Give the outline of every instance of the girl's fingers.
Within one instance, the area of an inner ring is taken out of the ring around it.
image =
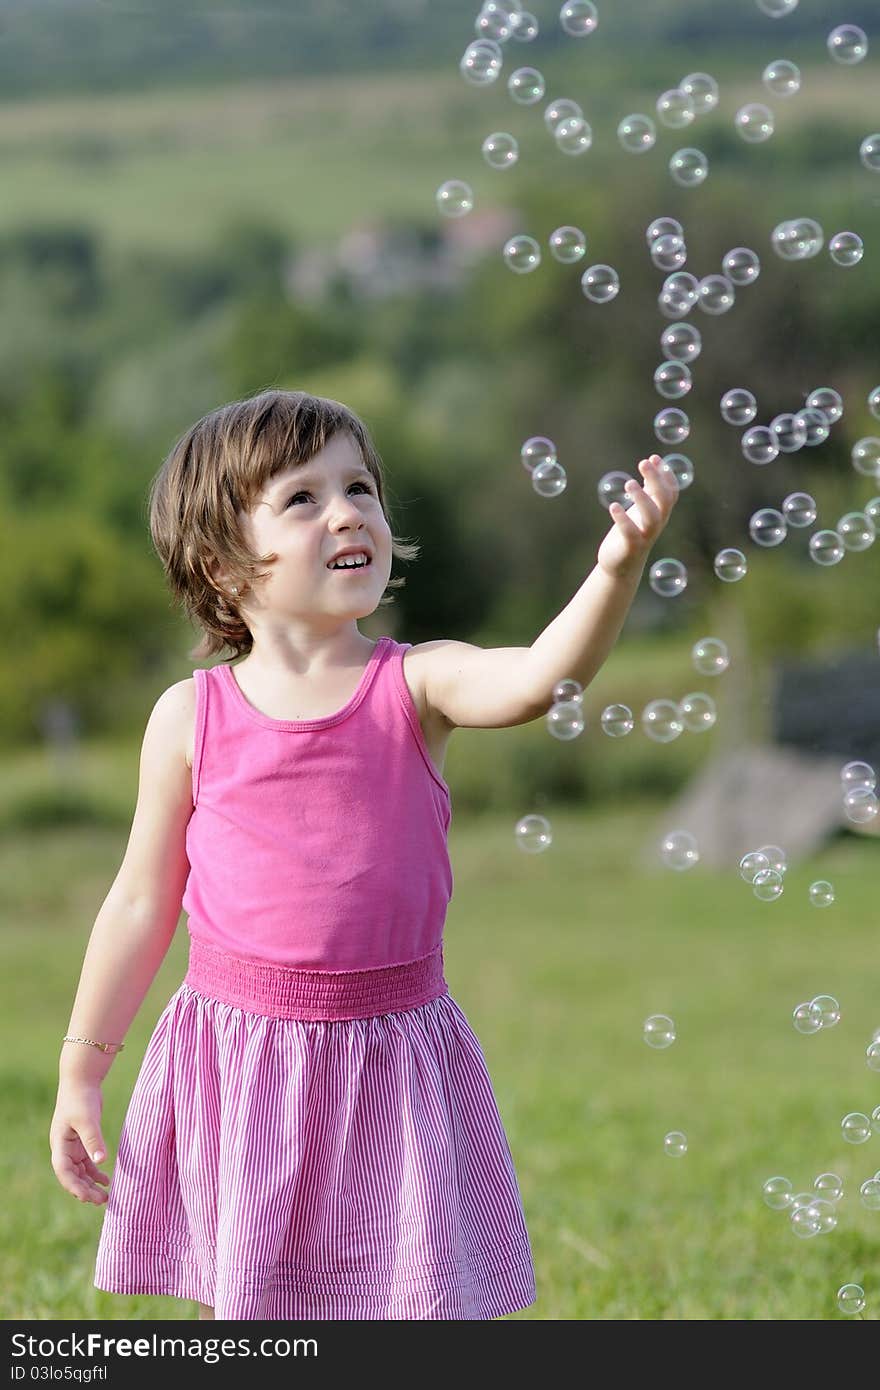
[[[630,516],[626,508],[619,503],[613,501],[609,509],[614,522],[627,538],[639,540],[643,539],[643,533]]]
[[[662,510],[635,481],[626,484],[627,495],[633,499],[633,509],[641,524],[640,529],[649,532],[658,528],[662,523]]]
[[[664,513],[670,509],[677,497],[678,485],[673,472],[669,469],[663,466],[662,459],[655,455],[649,460],[640,462],[639,467],[645,479],[645,487]]]

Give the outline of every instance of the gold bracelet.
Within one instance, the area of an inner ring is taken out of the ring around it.
[[[124,1049],[124,1043],[104,1043],[95,1041],[90,1039],[65,1035],[62,1040],[66,1041],[84,1043],[97,1048],[106,1053],[116,1053]]]

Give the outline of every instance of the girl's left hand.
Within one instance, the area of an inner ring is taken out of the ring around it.
[[[678,484],[672,469],[665,465],[659,455],[654,454],[637,465],[644,481],[643,486],[633,479],[625,485],[626,497],[633,499],[629,509],[614,501],[608,509],[613,524],[598,548],[597,564],[613,578],[627,577],[642,568],[649,550],[663,530],[679,494]]]

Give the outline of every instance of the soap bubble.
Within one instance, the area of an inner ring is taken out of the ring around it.
[[[507,132],[493,132],[484,139],[481,149],[485,162],[494,169],[502,170],[511,167],[517,162],[519,155],[519,148],[517,140]]]
[[[604,733],[611,737],[623,737],[632,732],[634,725],[634,719],[631,709],[622,704],[611,704],[604,709],[600,718],[600,725]]]
[[[766,426],[753,426],[744,433],[741,440],[742,453],[747,460],[759,466],[763,466],[773,461],[778,455],[779,450],[777,441],[771,430]]]
[[[687,255],[686,245],[683,238],[676,234],[663,234],[652,241],[649,246],[649,254],[654,265],[659,269],[670,272],[679,269],[686,263]]]
[[[512,72],[507,83],[508,91],[512,99],[521,105],[533,105],[540,101],[545,94],[545,79],[539,70],[531,67],[521,67]]]
[[[880,1104],[872,1110],[871,1118],[872,1128],[875,1133],[880,1133]]]
[[[802,1237],[808,1237],[829,1232],[837,1226],[837,1214],[832,1203],[817,1196],[807,1204],[792,1212],[791,1223],[795,1233]]]
[[[568,741],[580,735],[583,731],[585,724],[581,700],[572,699],[559,701],[552,704],[545,717],[545,723],[549,733],[560,741]]]
[[[471,187],[466,183],[460,180],[448,180],[438,187],[435,197],[438,210],[445,216],[455,218],[463,216],[471,211],[474,205],[473,193]]]
[[[810,392],[805,403],[807,407],[821,410],[827,417],[831,424],[837,423],[843,416],[843,399],[837,391],[829,387],[819,387]]]
[[[835,234],[829,241],[829,254],[834,262],[843,267],[849,267],[855,265],[862,259],[864,248],[862,240],[856,233],[848,231],[842,231]]]
[[[600,304],[606,303],[615,298],[620,288],[618,274],[613,267],[603,264],[597,264],[588,268],[581,278],[581,285],[584,295],[593,302]]]
[[[856,787],[863,787],[873,791],[876,786],[877,777],[874,768],[866,762],[859,760],[853,760],[845,764],[841,771],[841,783],[844,791]]]
[[[740,860],[739,869],[741,877],[748,883],[753,884],[758,873],[765,872],[770,869],[770,862],[768,856],[761,851],[749,851]]]
[[[555,462],[557,458],[556,445],[550,438],[542,436],[533,436],[526,440],[521,447],[520,456],[524,467],[530,472],[539,464]]]
[[[875,1039],[867,1045],[866,1054],[867,1066],[874,1071],[880,1071],[880,1039]]]
[[[784,97],[795,94],[799,91],[801,84],[801,73],[797,66],[791,61],[784,59],[775,59],[765,67],[762,78],[765,87],[774,95]]]
[[[581,37],[589,35],[596,29],[598,22],[598,16],[595,4],[588,0],[566,0],[560,11],[560,23],[565,32],[573,37]]]
[[[817,995],[811,1002],[811,1008],[819,1014],[822,1027],[833,1027],[840,1021],[840,1005],[834,997],[829,995]]]
[[[656,368],[653,379],[655,387],[659,394],[668,399],[679,399],[690,391],[692,384],[691,372],[686,363],[667,359]]]
[[[797,6],[799,0],[756,0],[759,9],[767,16],[775,19],[783,17],[792,12]]]
[[[555,229],[550,235],[549,242],[551,253],[558,262],[565,264],[575,263],[581,259],[585,253],[587,241],[585,234],[581,229],[568,225],[563,225]]]
[[[840,63],[850,65],[860,62],[865,58],[868,50],[868,41],[865,32],[857,26],[844,24],[834,28],[827,36],[826,45],[831,58]]]
[[[534,15],[522,9],[515,18],[515,24],[511,36],[517,42],[531,42],[538,36],[539,28],[537,20]]]
[[[874,133],[865,137],[860,146],[860,159],[865,168],[873,172],[880,172],[880,133]]]
[[[838,1174],[831,1172],[819,1174],[814,1181],[814,1189],[826,1200],[836,1203],[843,1198],[843,1180]]]
[[[789,219],[776,225],[771,234],[771,247],[782,258],[788,260],[795,260],[801,258],[802,250],[795,232],[794,223]]]
[[[722,417],[726,423],[739,427],[751,423],[757,412],[757,404],[756,399],[752,392],[744,388],[729,388],[721,398],[720,407]]]
[[[701,674],[713,676],[719,675],[728,669],[729,663],[729,653],[726,645],[721,639],[710,636],[699,639],[693,646],[691,654],[694,667]]]
[[[554,702],[583,700],[583,688],[579,682],[573,678],[563,678],[553,687],[552,698]]]
[[[845,548],[841,539],[835,530],[823,529],[814,533],[809,540],[809,555],[817,563],[824,566],[834,565],[842,560],[845,553]]]
[[[657,1049],[663,1049],[671,1045],[676,1040],[676,1032],[673,1020],[665,1015],[660,1014],[649,1016],[645,1021],[643,1027],[643,1039],[651,1047]]]
[[[652,242],[661,236],[671,234],[680,236],[684,240],[684,232],[681,223],[675,219],[667,217],[660,217],[652,220],[646,230],[646,238],[649,248]]]
[[[833,904],[835,897],[833,886],[830,882],[823,880],[817,880],[811,884],[808,891],[810,902],[816,907],[825,907]]]
[[[851,457],[852,465],[856,471],[864,476],[875,478],[880,478],[880,437],[869,436],[859,440],[852,446]]]
[[[785,853],[781,847],[771,844],[761,846],[761,851],[768,859],[770,868],[781,875],[785,874],[787,866],[787,861]]]
[[[799,416],[789,413],[782,413],[772,419],[769,427],[772,434],[780,451],[789,453],[797,451],[805,445],[807,434],[807,423]]]
[[[817,505],[815,501],[809,494],[801,492],[795,492],[786,496],[782,504],[782,510],[788,525],[797,528],[803,528],[811,525],[815,522],[817,514]]]
[[[806,443],[807,447],[813,447],[826,441],[830,433],[830,422],[825,412],[811,407],[805,407],[797,412],[797,418],[807,426]]]
[[[657,699],[648,703],[642,713],[642,726],[646,735],[656,742],[669,742],[680,736],[685,728],[676,702],[666,699]]]
[[[538,242],[529,235],[517,235],[510,238],[504,245],[502,254],[506,265],[513,271],[519,274],[528,273],[536,269],[540,264],[541,258],[541,251]]]
[[[633,499],[625,492],[626,483],[635,480],[628,474],[618,470],[612,470],[602,476],[597,486],[598,499],[607,509],[614,501],[627,508],[632,504]]]
[[[480,86],[488,85],[496,80],[503,66],[503,55],[499,44],[489,39],[482,39],[471,42],[464,51],[459,66],[460,73],[471,85]]]
[[[475,20],[475,30],[478,35],[500,43],[506,41],[510,36],[514,27],[514,22],[510,7],[500,4],[494,3],[490,0],[482,8]]]
[[[818,1032],[822,1026],[821,1016],[814,1010],[809,1002],[805,1001],[796,1006],[792,1014],[794,1028],[800,1033],[808,1035]]]
[[[689,487],[693,481],[694,475],[694,467],[692,461],[686,456],[680,453],[673,452],[662,456],[662,462],[673,475],[680,490]]]
[[[708,73],[696,72],[687,75],[679,82],[679,89],[691,98],[696,116],[704,114],[718,106],[719,93],[718,82]]]
[[[870,1210],[880,1210],[880,1181],[876,1177],[867,1180],[861,1184],[860,1191],[860,1196],[861,1204],[866,1208]]]
[[[548,104],[544,112],[544,123],[549,132],[553,134],[564,120],[574,118],[583,118],[583,112],[578,103],[569,98],[558,98]]]
[[[735,291],[732,282],[725,276],[717,274],[710,274],[701,279],[698,286],[699,306],[706,313],[717,315],[728,311],[733,305],[735,301]]]
[[[869,548],[873,543],[876,537],[876,531],[873,523],[864,512],[855,511],[847,513],[839,519],[835,528],[847,550],[859,552]]]
[[[676,271],[666,277],[660,291],[659,302],[664,311],[672,317],[688,313],[698,301],[698,282],[695,276],[685,271]]]
[[[696,113],[694,103],[690,95],[680,88],[675,88],[663,92],[657,100],[656,109],[658,117],[667,127],[677,129],[687,127],[693,122]]]
[[[870,413],[876,418],[880,420],[880,384],[871,390],[867,398],[867,402]]]
[[[515,828],[516,843],[521,850],[530,853],[538,853],[547,849],[552,842],[552,835],[550,823],[545,817],[537,815],[527,815],[519,820]]]
[[[649,580],[650,586],[660,597],[672,597],[678,595],[686,588],[688,578],[686,568],[682,562],[676,559],[667,558],[656,561],[651,567],[649,573]]]
[[[771,508],[763,508],[755,512],[750,519],[749,530],[752,540],[763,547],[771,547],[781,544],[785,539],[787,532],[787,525],[784,517],[781,512]]]
[[[553,133],[557,146],[562,153],[571,156],[579,156],[590,150],[592,143],[592,129],[588,122],[581,116],[571,116],[560,121],[555,127]]]
[[[737,131],[743,139],[750,143],[762,142],[770,138],[774,130],[774,119],[772,111],[765,105],[761,103],[748,103],[738,110],[734,119],[734,124]]]
[[[567,476],[564,467],[555,460],[536,464],[532,471],[531,478],[533,490],[539,495],[546,498],[556,497],[564,491],[567,485]]]
[[[758,255],[751,248],[735,247],[726,253],[722,261],[722,270],[735,285],[742,286],[753,283],[758,277],[760,273],[760,261]]]
[[[871,498],[865,505],[865,514],[871,519],[875,526],[875,530],[880,523],[880,497]]]
[[[701,354],[702,342],[700,330],[694,325],[686,322],[677,322],[669,325],[661,332],[660,345],[664,358],[692,362]]]
[[[840,1312],[849,1315],[861,1314],[866,1306],[866,1302],[863,1288],[856,1284],[850,1283],[844,1285],[838,1290],[837,1297],[838,1308]]]
[[[781,1176],[775,1176],[766,1180],[763,1186],[763,1200],[768,1207],[774,1210],[783,1210],[790,1206],[793,1186],[788,1178]]]
[[[849,1112],[841,1122],[841,1130],[842,1136],[848,1143],[855,1144],[865,1143],[870,1137],[871,1131],[871,1123],[869,1117],[861,1112]]]
[[[666,407],[655,415],[653,423],[655,433],[658,440],[667,444],[680,444],[688,437],[690,430],[690,420],[684,411],[676,407]]]
[[[679,1131],[673,1131],[666,1134],[664,1138],[664,1151],[671,1156],[682,1156],[686,1153],[688,1144],[687,1139],[684,1133]]]
[[[843,799],[843,808],[848,819],[857,824],[868,824],[874,820],[880,808],[880,802],[874,792],[866,787],[855,787],[845,792]]]
[[[715,703],[709,695],[702,692],[691,692],[683,697],[679,704],[679,711],[686,728],[692,732],[703,732],[713,727],[717,719],[717,713]]]
[[[617,133],[620,144],[628,152],[636,154],[647,151],[652,148],[656,141],[656,128],[652,119],[646,115],[635,113],[623,118],[618,125]]]
[[[696,187],[704,182],[708,174],[708,160],[705,154],[698,149],[687,147],[674,152],[670,158],[668,166],[672,177],[679,185],[686,187]]]
[[[763,901],[774,901],[780,897],[784,888],[782,875],[771,868],[771,869],[759,871],[753,881],[753,891],[756,897]]]
[[[742,551],[732,547],[722,549],[716,554],[713,564],[714,571],[717,577],[723,581],[729,583],[741,581],[746,575],[748,567],[746,557]]]
[[[668,832],[662,839],[660,850],[662,861],[669,867],[678,871],[684,871],[693,867],[699,862],[700,855],[696,839],[691,833],[681,830]]]

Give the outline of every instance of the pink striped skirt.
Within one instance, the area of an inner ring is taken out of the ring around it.
[[[444,980],[442,947],[418,961],[365,971],[301,971],[228,955],[191,938],[188,974],[163,1011],[148,1043],[122,1127],[97,1253],[94,1285],[107,1293],[171,1295],[212,1305],[217,1319],[489,1319],[524,1308],[537,1297],[531,1250],[513,1163],[480,1044]]]

